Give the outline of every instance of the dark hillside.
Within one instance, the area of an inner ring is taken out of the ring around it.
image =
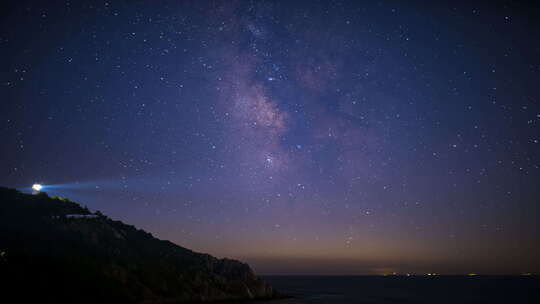
[[[256,277],[248,265],[234,260],[218,259],[206,254],[197,253],[169,242],[154,238],[151,234],[121,222],[112,220],[98,212],[94,214],[79,205],[64,198],[49,197],[44,192],[37,195],[24,194],[12,189],[0,188],[0,272],[2,276],[2,297],[15,296],[22,302],[29,300],[67,302],[76,302],[159,303],[252,299],[277,297],[277,293],[268,285]]]

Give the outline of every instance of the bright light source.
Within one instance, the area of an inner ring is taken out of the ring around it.
[[[36,191],[39,191],[44,187],[40,184],[33,184],[32,187],[32,189]]]

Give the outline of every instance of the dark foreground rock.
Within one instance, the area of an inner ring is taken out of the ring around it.
[[[36,195],[23,194],[15,190],[0,187],[0,301],[14,299],[19,303],[35,302],[78,303],[181,303],[223,301],[231,302],[258,299],[270,299],[281,297],[272,287],[256,277],[248,265],[234,260],[218,259],[206,254],[197,253],[169,242],[154,238],[151,234],[121,222],[112,220],[98,212],[95,214],[75,203],[63,198],[50,197],[43,193]]]

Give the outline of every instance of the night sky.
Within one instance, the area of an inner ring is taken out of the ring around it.
[[[434,4],[406,1],[1,1],[0,68],[0,185],[27,191],[33,183],[43,183],[49,195],[61,195],[192,250],[247,261],[259,274],[487,273],[540,272],[540,39],[540,11],[525,4],[491,1],[480,4]]]

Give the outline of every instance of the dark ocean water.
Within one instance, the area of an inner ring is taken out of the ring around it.
[[[292,296],[295,298],[263,303],[286,304],[340,304],[363,303],[510,303],[540,303],[540,276],[437,276],[433,277],[377,276],[265,276],[264,279],[281,292]]]

